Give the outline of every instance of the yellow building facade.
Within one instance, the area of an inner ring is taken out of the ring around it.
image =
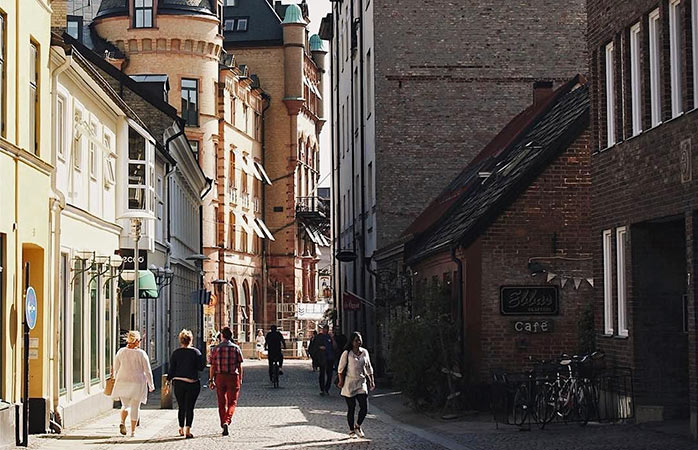
[[[0,139],[0,270],[0,334],[3,338],[0,354],[0,445],[14,439],[14,404],[21,402],[22,384],[24,298],[27,285],[32,286],[37,293],[38,313],[36,326],[30,334],[30,398],[45,399],[49,397],[49,367],[55,356],[51,350],[50,319],[53,313],[50,299],[51,281],[51,180],[53,165],[50,130],[50,82],[49,59],[51,20],[51,6],[49,0],[0,0],[0,20],[2,29],[0,47],[0,106],[2,125]]]

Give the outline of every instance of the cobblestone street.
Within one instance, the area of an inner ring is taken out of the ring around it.
[[[159,396],[151,394],[150,404],[142,412],[142,424],[134,438],[121,437],[118,432],[118,411],[114,410],[60,436],[30,436],[30,449],[117,448],[140,449],[204,449],[208,450],[223,449],[393,449],[514,450],[543,449],[588,450],[696,450],[695,442],[647,426],[591,424],[584,428],[574,425],[553,425],[543,431],[535,429],[525,433],[507,426],[497,429],[488,416],[484,415],[462,421],[442,422],[414,413],[400,405],[400,397],[385,391],[371,400],[369,416],[364,424],[366,439],[349,439],[346,433],[345,405],[336,388],[329,397],[320,397],[317,386],[316,373],[311,372],[308,361],[286,361],[280,389],[271,389],[266,373],[266,362],[245,362],[246,373],[238,408],[233,419],[230,437],[220,436],[214,392],[203,390],[198,403],[192,431],[196,439],[186,440],[177,436],[176,410],[159,410]]]

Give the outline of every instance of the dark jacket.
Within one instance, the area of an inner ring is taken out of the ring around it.
[[[171,356],[167,379],[171,380],[175,377],[187,378],[197,380],[199,379],[199,372],[205,368],[206,362],[200,351],[198,349],[191,347],[186,348],[181,348],[174,350]]]

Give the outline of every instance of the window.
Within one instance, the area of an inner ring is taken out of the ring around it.
[[[198,126],[198,117],[199,113],[198,104],[198,80],[192,79],[187,79],[183,78],[181,81],[181,98],[182,102],[181,107],[181,113],[184,120],[185,120],[186,126]]]
[[[224,17],[223,6],[219,4],[218,9],[218,34],[222,35],[223,33]]]
[[[228,6],[232,7],[237,6],[237,0],[225,0],[224,2],[224,6],[228,7]]]
[[[372,162],[369,162],[367,169],[367,187],[366,191],[367,199],[367,206],[369,210],[374,205],[373,198],[373,169]]]
[[[72,383],[73,389],[78,389],[84,387],[83,372],[83,292],[84,279],[83,264],[82,260],[76,260],[73,278],[72,326],[72,338],[73,342],[72,349]]]
[[[199,141],[189,141],[190,146],[194,154],[196,160],[198,161],[199,157]]]
[[[57,156],[61,159],[65,159],[65,121],[64,117],[65,109],[65,98],[58,96],[56,100],[55,123],[56,130],[55,145]]]
[[[649,14],[649,54],[650,76],[650,92],[651,114],[651,125],[656,127],[661,121],[661,112],[660,79],[659,56],[660,52],[659,37],[661,32],[659,22],[659,10],[657,9]]]
[[[639,134],[642,130],[641,93],[640,46],[640,25],[639,23],[630,28],[630,64],[631,86],[631,97],[632,125],[633,135]]]
[[[229,227],[228,244],[228,248],[235,250],[236,248],[236,236],[235,232],[236,228],[236,217],[234,213],[231,213],[229,217]]]
[[[134,28],[149,28],[153,27],[153,0],[134,0]]]
[[[128,209],[143,210],[147,209],[147,203],[146,199],[148,183],[147,177],[146,140],[134,129],[129,127],[129,146],[128,153],[129,157],[128,168]]]
[[[625,226],[616,230],[617,274],[617,286],[618,308],[618,336],[628,336],[627,319],[627,302],[626,293],[627,291],[625,274],[626,270],[626,262],[625,258],[626,240],[627,235]]]
[[[113,342],[114,344],[112,324],[112,304],[114,296],[113,295],[113,278],[116,274],[112,268],[110,276],[104,284],[104,298],[103,302],[104,308],[104,319],[105,341],[105,356],[104,375],[108,378],[112,370],[112,367],[114,351]]]
[[[106,129],[105,129],[103,141],[105,150],[107,153],[105,158],[104,171],[104,183],[105,187],[109,188],[115,184],[115,155],[114,150],[112,144],[113,140],[112,135],[107,133]]]
[[[372,110],[372,99],[373,101],[372,92],[373,81],[372,68],[372,59],[371,50],[369,49],[366,55],[366,83],[365,81],[366,89],[366,96],[365,94],[366,102],[366,117],[370,117]]]
[[[612,286],[613,282],[612,277],[612,237],[611,230],[605,230],[603,233],[603,253],[604,275],[604,333],[607,335],[612,335],[614,330],[613,327],[613,297]]]
[[[99,381],[100,377],[99,366],[99,359],[100,355],[99,348],[99,318],[100,314],[99,307],[99,298],[98,281],[100,277],[95,274],[91,274],[90,285],[89,283],[90,297],[90,380],[92,384]]]
[[[71,36],[77,40],[82,42],[83,38],[83,17],[79,16],[67,15],[67,23],[66,32]]]
[[[6,52],[5,43],[6,42],[5,35],[5,22],[6,18],[5,15],[0,12],[0,130],[3,136],[5,135],[5,106],[4,108],[6,87],[5,84],[5,56]]]
[[[248,134],[248,125],[249,121],[248,114],[248,105],[244,104],[243,103],[242,110],[242,118],[244,125],[243,129],[246,134]]]
[[[683,112],[682,103],[682,91],[681,38],[681,27],[680,0],[672,0],[669,5],[670,47],[670,63],[671,85],[671,101],[672,117],[676,117]]]
[[[83,130],[82,110],[80,106],[75,105],[75,122],[74,141],[72,145],[73,151],[73,165],[76,171],[82,171],[82,141],[81,141]]]
[[[97,150],[96,146],[97,132],[97,126],[94,122],[90,126],[89,152],[89,165],[88,163],[89,170],[89,174],[92,179],[96,179],[97,175],[97,160],[98,158],[96,154]]]
[[[38,139],[38,128],[39,124],[38,117],[38,90],[39,76],[38,72],[40,65],[38,60],[39,54],[37,45],[32,42],[30,45],[30,52],[29,59],[30,63],[29,72],[29,129],[30,136],[29,143],[29,150],[34,152],[37,156],[39,154]]]
[[[614,54],[614,46],[612,42],[606,46],[606,119],[607,145],[609,147],[615,144],[615,96],[614,73],[614,63],[615,59]]]
[[[355,68],[354,72],[353,87],[354,104],[353,113],[353,123],[354,133],[358,133],[360,127],[361,119],[361,114],[360,107],[358,107],[359,103],[360,94],[359,89],[359,79],[358,68]]]
[[[239,17],[235,18],[227,19],[224,22],[224,31],[235,32],[244,32],[248,30],[248,26],[249,18],[247,17]]]

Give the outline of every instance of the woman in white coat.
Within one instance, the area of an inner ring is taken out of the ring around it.
[[[115,381],[112,396],[114,400],[120,400],[122,405],[121,414],[120,433],[126,436],[126,428],[125,423],[130,407],[131,417],[131,429],[130,436],[134,436],[135,431],[138,421],[140,405],[147,403],[147,393],[154,390],[153,378],[149,358],[145,351],[139,348],[141,337],[139,331],[129,331],[127,337],[127,346],[120,349],[117,353],[114,360],[114,373]]]
[[[354,332],[351,336],[347,348],[340,357],[338,368],[338,386],[341,390],[341,395],[345,398],[348,408],[347,420],[350,429],[349,434],[350,438],[356,436],[363,438],[364,434],[361,426],[368,412],[368,392],[375,389],[375,383],[368,351],[362,347],[363,342],[360,333]],[[360,408],[356,423],[354,417],[357,400]]]

